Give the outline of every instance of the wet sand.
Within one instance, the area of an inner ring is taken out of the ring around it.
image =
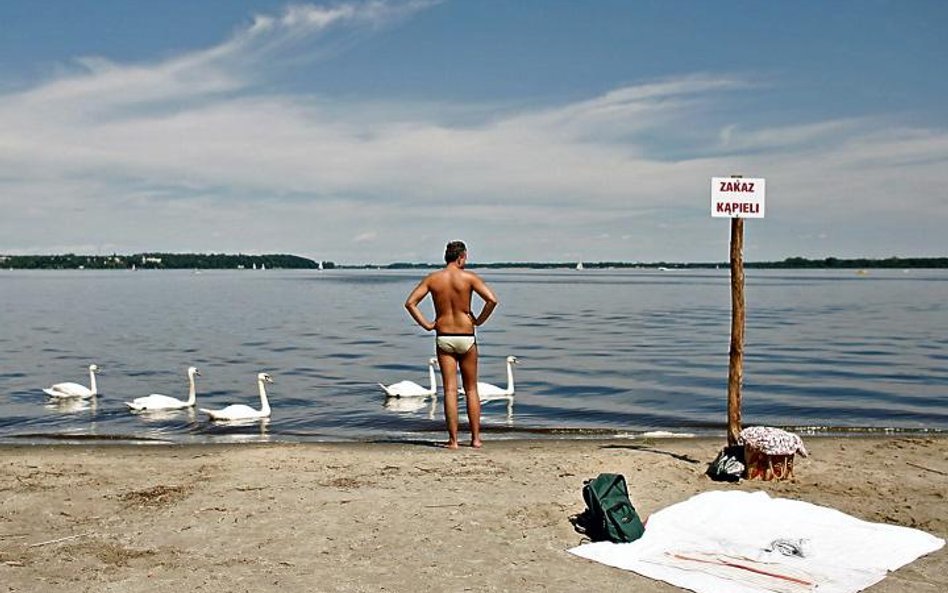
[[[918,528],[948,538],[948,438],[807,438],[811,458],[797,460],[795,479],[785,482],[714,483],[703,472],[722,444],[719,439],[590,441],[488,441],[483,449],[450,451],[427,444],[295,444],[216,446],[0,446],[0,591],[80,592],[289,591],[543,591],[550,592],[603,591],[673,592],[679,588],[572,556],[565,550],[582,542],[568,518],[582,510],[581,482],[604,471],[626,475],[634,503],[643,516],[700,492],[715,489],[765,490],[771,494],[829,506],[863,519]],[[948,591],[948,551],[944,548],[899,570],[867,591],[917,593]]]

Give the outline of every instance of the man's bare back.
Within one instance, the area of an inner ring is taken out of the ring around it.
[[[476,284],[483,284],[475,274],[452,266],[430,275],[427,279],[427,286],[432,297],[436,315],[435,324],[435,330],[441,333],[473,333],[475,327],[473,314],[471,312],[471,300]]]
[[[477,389],[477,349],[474,329],[486,321],[498,303],[494,294],[478,275],[464,269],[467,258],[466,248],[462,242],[450,242],[447,247],[445,255],[446,265],[442,270],[430,274],[417,285],[406,300],[405,307],[416,322],[427,331],[436,330],[436,350],[441,370],[445,396],[445,415],[449,438],[448,448],[458,447],[457,434],[458,419],[457,404],[458,387],[456,374],[460,368],[466,395],[466,405],[472,436],[471,446],[480,447],[480,404]],[[435,309],[435,321],[429,321],[417,306],[430,293]],[[471,302],[474,292],[485,302],[479,315],[475,316],[471,310]]]

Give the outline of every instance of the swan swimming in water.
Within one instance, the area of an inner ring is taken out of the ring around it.
[[[497,399],[511,399],[515,393],[515,386],[513,372],[513,365],[519,362],[517,356],[508,356],[506,359],[507,381],[507,389],[488,383],[479,381],[477,384],[479,400],[482,402]],[[463,388],[459,388],[459,393],[463,393]]]
[[[196,402],[196,397],[195,376],[200,376],[200,371],[194,366],[188,368],[189,392],[187,400],[183,400],[166,395],[154,393],[148,396],[137,398],[130,402],[124,402],[133,412],[145,411],[176,410],[193,407]]]
[[[42,390],[52,398],[81,398],[86,399],[91,398],[97,395],[96,374],[100,369],[96,364],[92,364],[88,367],[90,378],[90,388],[77,383],[71,382],[58,383]]]
[[[261,408],[260,410],[255,409],[247,405],[241,404],[235,404],[229,405],[222,409],[217,410],[205,409],[200,409],[201,412],[208,414],[211,420],[223,421],[250,420],[265,418],[269,417],[271,413],[271,409],[268,400],[265,388],[265,383],[273,383],[272,378],[266,373],[261,372],[257,376]]]
[[[436,392],[436,381],[434,367],[437,362],[437,358],[431,357],[428,362],[429,377],[431,386],[430,388],[426,388],[412,381],[401,381],[387,386],[383,384],[379,383],[379,385],[389,397],[423,397],[434,396]]]

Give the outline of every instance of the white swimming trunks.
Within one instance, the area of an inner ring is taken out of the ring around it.
[[[452,354],[464,354],[470,350],[476,343],[476,337],[472,334],[460,335],[446,334],[436,336],[436,349],[441,352]]]

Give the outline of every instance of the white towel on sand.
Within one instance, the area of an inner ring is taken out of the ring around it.
[[[791,499],[771,498],[766,492],[710,491],[696,496],[655,513],[648,518],[644,537],[626,545],[601,542],[587,544],[568,550],[573,554],[702,593],[791,593],[817,590],[821,593],[855,593],[883,579],[887,573],[942,547],[944,540],[915,529],[863,521],[833,509]],[[804,557],[783,554],[778,550],[766,551],[774,540],[804,540]]]

